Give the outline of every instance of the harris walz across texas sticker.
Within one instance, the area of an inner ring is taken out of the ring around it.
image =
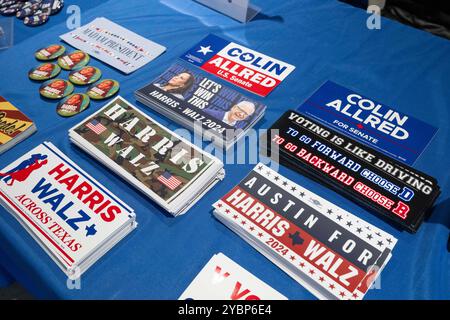
[[[182,59],[233,84],[259,95],[265,97],[283,81],[296,67],[258,52],[250,49],[246,47],[211,34],[209,35],[180,57]]]
[[[129,207],[70,160],[50,142],[44,142],[0,170],[0,204],[14,216],[68,276],[78,277],[118,241],[135,228],[135,214]]]

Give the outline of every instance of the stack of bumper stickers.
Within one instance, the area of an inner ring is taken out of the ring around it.
[[[286,300],[287,298],[256,277],[229,258],[222,253],[218,253],[213,256],[178,299],[183,300],[274,300]]]
[[[269,150],[276,149],[281,163],[315,179],[359,204],[388,218],[401,227],[415,233],[429,212],[440,193],[440,189],[435,179],[346,136],[328,128],[316,121],[294,111],[287,111],[281,118],[274,123],[270,129],[271,136],[267,144]]]
[[[383,103],[378,102],[372,98],[330,81],[327,81],[297,108],[299,112],[322,123],[327,126],[387,155],[409,165],[413,165],[420,156],[436,134],[439,129],[432,125]]]
[[[178,123],[196,132],[200,131],[202,136],[212,140],[220,147],[228,148],[244,135],[260,120],[264,113],[266,107],[217,82],[179,64],[174,64],[151,83],[135,92],[136,99]]]
[[[136,227],[135,214],[129,207],[75,164],[50,142],[44,142],[22,156],[4,168],[0,172],[0,204],[13,215],[67,275],[72,278],[77,278],[87,269]]]
[[[239,44],[222,38],[212,34],[210,34],[183,54],[180,58],[185,61],[205,71],[246,90],[264,97],[274,90],[289,74],[295,70],[295,66],[289,64],[251,49]]]
[[[394,237],[360,219],[280,175],[266,166],[259,164],[243,180],[220,200],[214,204],[214,213],[217,218],[316,296],[321,299],[362,299],[392,256],[391,252],[397,241]]]
[[[30,119],[18,109],[5,99],[0,96],[0,154],[4,152],[30,136],[37,130],[34,122]]]
[[[223,163],[218,159],[205,152],[166,128],[137,109],[131,104],[119,96],[97,112],[69,130],[69,134],[71,141],[130,183],[174,216],[183,214],[215,184],[224,177]]]
[[[97,18],[90,23],[60,36],[62,40],[113,67],[127,74],[131,73],[145,65],[165,52],[166,48],[154,42],[144,38],[117,24],[105,18]]]

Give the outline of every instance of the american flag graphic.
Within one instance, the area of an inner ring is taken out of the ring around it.
[[[104,132],[107,128],[101,124],[101,123],[96,120],[94,120],[90,122],[85,126],[88,128],[98,135],[99,135]]]
[[[167,171],[166,171],[158,177],[158,181],[159,181],[172,190],[176,189],[182,182],[172,175]]]

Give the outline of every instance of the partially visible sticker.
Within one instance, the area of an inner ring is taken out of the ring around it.
[[[302,113],[371,147],[407,164],[412,165],[422,153],[437,132],[437,128],[423,121],[355,92],[331,81],[327,81],[310,97],[296,109]]]

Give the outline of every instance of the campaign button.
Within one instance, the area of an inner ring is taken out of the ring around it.
[[[49,80],[43,83],[40,88],[39,91],[41,95],[47,98],[52,99],[59,99],[67,96],[73,92],[74,88],[74,87],[69,81],[61,79],[52,79],[54,80]]]
[[[74,93],[61,100],[57,107],[57,112],[60,116],[65,117],[70,117],[82,112],[87,109],[90,103],[90,98],[86,94],[78,93]]]

